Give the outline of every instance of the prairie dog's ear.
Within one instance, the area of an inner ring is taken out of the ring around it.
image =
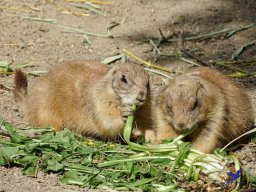
[[[204,86],[200,80],[196,80],[196,84],[198,88],[199,89],[204,88]]]
[[[199,80],[196,81],[197,87],[196,93],[197,97],[202,94],[206,94],[207,92],[206,88],[203,82]]]
[[[157,102],[156,100],[158,106],[159,105],[160,105],[167,102],[167,99],[165,98],[168,98],[168,93],[169,91],[168,86],[163,87],[165,88],[160,89],[159,93],[157,95]]]
[[[118,65],[114,65],[108,72],[109,75],[115,75],[117,72],[118,71],[120,70],[120,64],[116,64]]]

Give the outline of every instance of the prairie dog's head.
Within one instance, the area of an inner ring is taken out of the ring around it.
[[[109,73],[110,73],[112,82],[111,83],[112,88],[115,93],[120,99],[122,104],[125,105],[142,105],[145,101],[148,93],[149,85],[149,75],[144,71],[143,67],[134,64],[124,63],[125,64],[120,64],[115,66],[111,69]]]
[[[169,123],[179,132],[183,132],[190,129],[197,127],[199,123],[204,121],[208,112],[210,106],[209,99],[206,87],[202,81],[198,78],[190,76],[184,76],[182,77],[178,77],[168,85],[164,92],[160,94],[158,101],[158,106],[161,106],[163,110],[164,116]]]

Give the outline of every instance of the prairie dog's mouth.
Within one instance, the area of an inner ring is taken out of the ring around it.
[[[192,127],[184,129],[180,131],[182,133],[180,134],[185,134],[186,136],[190,134],[198,128],[198,124],[194,124]]]
[[[139,101],[135,100],[137,99],[129,98],[121,98],[122,104],[125,105],[135,105],[133,104],[138,105],[139,103]]]
[[[181,126],[174,124],[175,129],[181,133],[182,134],[183,134],[187,132],[193,132],[196,128],[197,130],[198,124],[196,123],[192,124],[191,126],[185,125]]]

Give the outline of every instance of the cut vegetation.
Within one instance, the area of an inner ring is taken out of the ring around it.
[[[119,190],[136,190],[141,189],[144,191],[196,191],[200,190],[213,191],[231,190],[236,191],[241,185],[241,178],[239,177],[234,180],[228,176],[228,173],[237,173],[240,169],[239,162],[235,156],[228,156],[225,152],[206,155],[191,148],[190,143],[180,141],[185,135],[179,137],[165,142],[164,144],[158,145],[139,144],[130,141],[131,128],[133,120],[133,116],[129,116],[124,131],[124,139],[127,145],[114,142],[106,142],[87,139],[73,133],[67,129],[55,134],[48,128],[42,129],[34,128],[19,130],[12,125],[1,118],[0,123],[2,133],[0,139],[0,165],[8,167],[15,166],[21,167],[24,174],[28,176],[36,177],[38,171],[51,172],[58,174],[61,182],[68,184],[84,186],[91,188],[109,188]],[[249,182],[254,178],[247,179],[247,185],[256,185]]]

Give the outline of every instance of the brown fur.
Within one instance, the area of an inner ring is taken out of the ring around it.
[[[193,146],[197,149],[203,152],[208,153],[212,152],[215,147],[220,147],[242,134],[251,129],[253,125],[253,110],[251,102],[248,96],[243,89],[240,88],[237,83],[222,74],[207,67],[199,67],[177,77],[159,94],[156,106],[156,110],[154,114],[155,118],[156,135],[155,142],[159,142],[165,139],[175,137],[182,133],[184,131],[197,127],[188,137],[192,142]]]
[[[125,117],[131,113],[130,108],[132,104],[142,105],[146,100],[148,93],[148,86],[149,76],[144,71],[142,67],[134,64],[124,64],[116,65],[112,68],[107,66],[91,62],[73,62],[61,64],[55,67],[45,75],[37,79],[29,86],[27,94],[23,91],[25,83],[19,83],[19,79],[23,80],[23,73],[17,70],[15,80],[15,95],[18,99],[20,94],[24,97],[18,101],[23,103],[25,110],[25,115],[32,124],[39,127],[52,125],[55,131],[58,131],[65,127],[82,134],[104,138],[115,138],[122,133]]]

